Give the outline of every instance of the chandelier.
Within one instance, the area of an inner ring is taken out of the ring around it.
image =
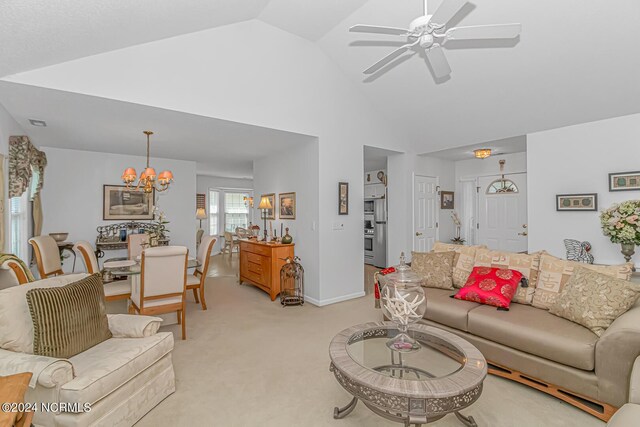
[[[137,184],[135,190],[141,189],[146,193],[151,193],[154,189],[161,192],[167,190],[170,184],[173,180],[173,175],[171,171],[166,170],[157,175],[155,169],[149,166],[150,141],[150,137],[154,133],[151,131],[143,131],[147,138],[146,168],[141,174]],[[126,185],[126,189],[132,189],[137,176],[136,169],[129,167],[123,173],[121,178]]]
[[[481,148],[483,149],[478,149],[474,150],[474,156],[479,159],[484,159],[490,157],[492,153],[492,150],[488,148]]]

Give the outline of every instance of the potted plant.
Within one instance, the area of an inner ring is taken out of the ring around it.
[[[158,246],[160,241],[166,239],[169,232],[165,225],[169,223],[166,219],[164,212],[159,211],[156,206],[154,213],[154,226],[152,230],[149,234],[149,243],[151,247]]]
[[[635,246],[640,244],[640,200],[630,200],[619,204],[615,204],[602,212],[600,217],[602,230],[604,235],[608,236],[613,243],[620,243],[621,247],[621,252],[627,262],[630,262],[631,258],[635,252]]]

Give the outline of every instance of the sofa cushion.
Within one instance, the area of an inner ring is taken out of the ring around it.
[[[34,289],[29,290],[26,295],[27,301],[33,322],[34,330],[33,348],[34,354],[58,358],[69,358],[90,348],[111,337],[106,312],[104,290],[100,274],[96,273],[71,284],[61,287]]]
[[[522,278],[522,273],[514,270],[488,267],[475,267],[465,285],[455,296],[456,299],[461,300],[472,301],[501,308],[508,308]]]
[[[428,253],[420,252],[412,252],[412,259],[411,269],[424,280],[424,286],[434,288],[446,289],[453,290],[452,274],[455,252],[432,252]]]
[[[589,371],[593,370],[595,366],[595,346],[598,338],[593,332],[582,326],[551,314],[548,311],[525,305],[513,304],[509,311],[499,311],[492,307],[486,306],[480,306],[470,311],[468,315],[468,331],[478,336],[530,354],[536,355],[562,364]]]
[[[599,336],[608,328],[615,319],[627,311],[634,305],[640,294],[640,284],[612,277],[584,268],[577,268],[571,277],[553,305],[549,309],[550,313],[582,325],[586,327]]]
[[[469,246],[441,243],[443,242],[436,242],[433,247],[433,252],[452,252],[456,253],[456,257],[454,258],[453,275],[453,285],[457,288],[462,288],[473,268],[476,255],[476,250],[479,248],[484,248],[484,246]]]
[[[474,266],[489,267],[514,270],[520,272],[527,280],[528,286],[524,287],[520,284],[518,287],[512,302],[531,305],[533,300],[536,284],[538,280],[538,276],[541,253],[525,254],[500,251],[495,251],[484,248],[479,248],[476,252],[475,262]]]
[[[95,403],[115,390],[152,365],[173,349],[173,334],[165,332],[143,338],[112,338],[97,345],[69,359],[74,366],[75,378],[61,387],[59,401],[74,403]]]
[[[26,298],[26,294],[29,290],[37,288],[59,287],[79,280],[89,275],[84,274],[75,274],[58,276],[0,290],[0,348],[12,351],[33,354],[33,324]]]
[[[549,309],[555,302],[558,296],[573,273],[576,267],[583,267],[613,277],[625,280],[629,280],[631,276],[633,264],[629,263],[625,264],[608,266],[606,265],[594,265],[559,259],[546,253],[542,253],[540,260],[540,271],[533,300],[533,306],[538,308]]]
[[[467,320],[469,311],[474,309],[480,306],[480,304],[473,302],[457,300],[450,297],[455,291],[430,288],[424,288],[427,301],[427,306],[424,318],[444,325],[464,331],[468,331]]]

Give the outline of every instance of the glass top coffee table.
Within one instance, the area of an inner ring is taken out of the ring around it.
[[[464,425],[477,426],[472,417],[464,417],[459,411],[473,404],[481,395],[484,380],[487,374],[487,364],[480,351],[467,341],[453,334],[434,327],[418,324],[409,327],[408,334],[423,346],[420,350],[410,353],[402,353],[389,349],[385,343],[399,333],[395,324],[388,322],[373,322],[348,328],[335,336],[330,345],[331,370],[342,387],[354,396],[347,406],[334,409],[334,418],[339,419],[349,414],[360,400],[371,410],[382,417],[409,425],[421,425],[435,421],[453,412]]]

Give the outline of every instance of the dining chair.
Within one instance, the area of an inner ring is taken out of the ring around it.
[[[188,248],[180,246],[163,246],[144,249],[141,255],[141,269],[140,280],[132,281],[131,303],[128,312],[144,315],[154,315],[174,312],[178,313],[178,323],[182,325],[182,340],[186,339],[186,317],[185,308],[186,286],[186,276],[188,257]]]
[[[117,280],[112,282],[104,283],[105,301],[109,302],[128,299],[131,294],[131,280]],[[92,274],[101,273],[94,249],[88,241],[77,241],[73,248],[76,253],[80,255],[84,263],[87,273]]]
[[[208,270],[211,253],[216,241],[215,236],[205,236],[202,240],[197,253],[197,260],[200,266],[196,268],[193,275],[187,275],[187,290],[192,289],[196,304],[201,302],[202,310],[207,310],[204,291],[205,282]],[[198,298],[198,290],[200,294]]]
[[[60,252],[57,243],[51,236],[45,235],[41,235],[29,239],[28,242],[33,248],[41,280],[51,276],[60,275],[64,274],[62,267]]]
[[[249,229],[240,227],[235,228],[235,232],[237,239],[245,239],[250,237],[251,235],[251,233]]]
[[[141,234],[129,234],[127,238],[128,250],[128,259],[131,260],[137,261],[137,257],[142,253],[144,248],[148,246],[149,242],[149,235],[145,233]]]
[[[224,234],[224,247],[223,247],[221,252],[226,253],[228,252],[230,255],[233,253],[234,241],[233,236],[231,232],[225,231]]]
[[[30,283],[32,280],[28,277],[34,277],[25,270],[27,268],[23,261],[22,261],[13,255],[7,254],[4,256],[9,256],[15,259],[7,259],[0,264],[0,268],[11,271],[17,281],[19,285]]]
[[[204,234],[204,230],[200,228],[200,229],[197,230],[196,235],[196,246],[199,247],[202,240]]]

